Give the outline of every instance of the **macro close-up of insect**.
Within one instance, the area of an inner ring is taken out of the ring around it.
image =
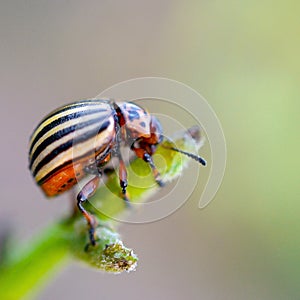
[[[70,189],[82,179],[88,175],[93,175],[93,178],[84,185],[77,195],[77,206],[87,221],[89,228],[89,239],[91,245],[95,245],[95,231],[96,221],[92,214],[83,207],[83,203],[94,194],[100,182],[100,178],[106,165],[113,158],[117,158],[119,167],[118,174],[121,193],[125,205],[130,206],[130,197],[127,192],[127,175],[126,166],[121,151],[121,147],[129,147],[136,156],[148,163],[151,168],[156,183],[160,186],[164,185],[161,176],[154,163],[152,157],[156,150],[157,145],[163,141],[163,131],[159,120],[141,107],[132,102],[116,102],[109,100],[90,99],[71,103],[61,107],[48,114],[38,125],[31,136],[29,148],[29,167],[37,183],[42,189],[47,197],[56,196]],[[205,166],[207,162],[199,156],[170,146],[170,151],[176,151],[188,156]]]
[[[230,1],[0,1],[1,60],[1,150],[0,271],[0,300],[100,299],[145,300],[159,299],[170,300],[261,299],[268,300],[299,299],[300,258],[299,219],[300,202],[298,172],[300,141],[298,137],[300,104],[299,73],[299,55],[300,1]]]

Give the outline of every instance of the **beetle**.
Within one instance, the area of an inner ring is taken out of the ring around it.
[[[115,102],[111,100],[93,99],[88,99],[71,103],[61,107],[48,114],[37,126],[31,136],[29,146],[29,168],[35,180],[47,197],[53,197],[63,193],[71,188],[88,175],[93,175],[93,178],[84,185],[77,195],[77,207],[85,218],[89,228],[89,236],[90,244],[95,245],[96,241],[94,236],[96,223],[94,216],[83,207],[83,203],[89,199],[95,192],[100,182],[100,178],[106,164],[115,156],[119,162],[119,179],[122,197],[128,206],[129,198],[127,191],[127,175],[126,166],[121,153],[121,146],[130,147],[137,157],[142,159],[150,165],[156,183],[160,186],[164,186],[160,174],[151,158],[155,152],[157,145],[163,141],[163,134],[162,127],[157,118],[133,102]],[[169,149],[180,152],[196,160],[203,165],[207,163],[199,156],[174,148]]]

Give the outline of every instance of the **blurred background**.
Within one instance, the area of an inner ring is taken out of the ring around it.
[[[213,202],[203,210],[198,209],[199,196],[205,184],[201,182],[185,205],[169,217],[154,223],[139,225],[122,225],[120,229],[124,242],[138,254],[140,261],[136,272],[116,276],[100,273],[75,263],[62,270],[39,295],[37,299],[81,299],[85,297],[104,299],[274,299],[299,299],[300,258],[299,183],[299,152],[300,78],[299,1],[59,1],[13,1],[0,2],[0,27],[1,137],[1,221],[9,219],[19,240],[25,240],[53,221],[68,213],[71,204],[63,196],[55,201],[47,201],[34,183],[27,168],[28,139],[34,128],[43,116],[55,108],[68,102],[94,96],[115,83],[136,77],[159,76],[177,80],[194,88],[206,98],[215,111],[222,124],[228,148],[227,168],[223,183]],[[209,148],[205,147],[203,156],[209,155]],[[187,169],[184,176],[190,176]]]

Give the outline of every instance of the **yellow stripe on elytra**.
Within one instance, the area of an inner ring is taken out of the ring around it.
[[[48,120],[46,115],[46,120],[40,124],[31,137],[30,141],[30,145],[31,145],[37,135],[43,128],[51,123],[57,119],[63,117],[67,116],[67,115],[82,111],[90,110],[93,106],[96,108],[100,106],[99,101],[97,102],[88,103],[86,106],[74,107],[76,108],[72,109],[55,114],[51,117]],[[71,107],[77,105],[81,102],[76,102],[69,105],[64,106],[57,110],[58,112],[62,109]],[[108,104],[106,104],[108,109],[110,108]],[[51,114],[55,113],[55,111],[51,113]],[[102,106],[104,103],[100,105]]]
[[[101,119],[99,118],[105,114],[102,112],[99,113],[91,115],[86,115],[76,119],[71,119],[66,122],[62,123],[51,129],[40,138],[35,144],[30,154],[30,161],[32,158],[33,154],[38,146],[45,140],[50,136],[67,127],[82,123],[83,122],[85,122],[91,119],[97,118]],[[101,126],[101,124],[98,124],[98,126]]]
[[[36,174],[35,178],[37,182],[38,182],[49,173],[54,169],[62,165],[66,162],[71,160],[75,160],[85,154],[91,150],[101,148],[104,146],[108,145],[115,136],[114,127],[114,122],[110,122],[110,125],[103,131],[96,136],[87,140],[87,141],[80,143],[61,153],[51,160],[49,163],[42,167],[40,171]],[[34,165],[32,169],[34,171]],[[36,159],[39,161],[41,159]]]
[[[60,146],[71,140],[73,140],[82,135],[98,128],[100,128],[98,124],[94,124],[86,127],[71,133],[69,135],[65,136],[60,139],[55,141],[47,146],[37,157],[34,161],[31,168],[32,172],[36,169],[37,165],[48,155],[55,149]]]

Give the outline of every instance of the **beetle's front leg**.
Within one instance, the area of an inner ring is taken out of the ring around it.
[[[94,216],[86,211],[83,206],[83,203],[89,199],[90,197],[94,195],[99,184],[100,180],[100,176],[96,176],[88,182],[84,186],[78,194],[77,197],[77,205],[80,211],[85,218],[88,224],[89,228],[89,237],[91,245],[95,245],[96,244],[95,239],[95,230],[97,223]]]
[[[127,190],[128,183],[127,180],[127,172],[125,164],[120,154],[119,156],[119,176],[120,184],[122,195],[122,197],[128,207],[130,207],[130,203],[129,196]]]
[[[149,164],[152,170],[153,175],[156,182],[160,187],[164,186],[164,184],[161,178],[161,176],[152,159],[152,156],[142,148],[138,148],[132,147],[131,149],[136,153],[137,157],[138,157],[142,159]]]
[[[120,135],[118,135],[116,139],[116,143],[113,153],[114,151],[114,157],[115,155],[118,159],[119,163],[119,181],[121,189],[122,197],[127,207],[130,207],[130,203],[129,196],[127,190],[128,183],[127,180],[127,173],[126,166],[121,153],[120,146]],[[116,128],[116,132],[120,132],[120,128]]]

